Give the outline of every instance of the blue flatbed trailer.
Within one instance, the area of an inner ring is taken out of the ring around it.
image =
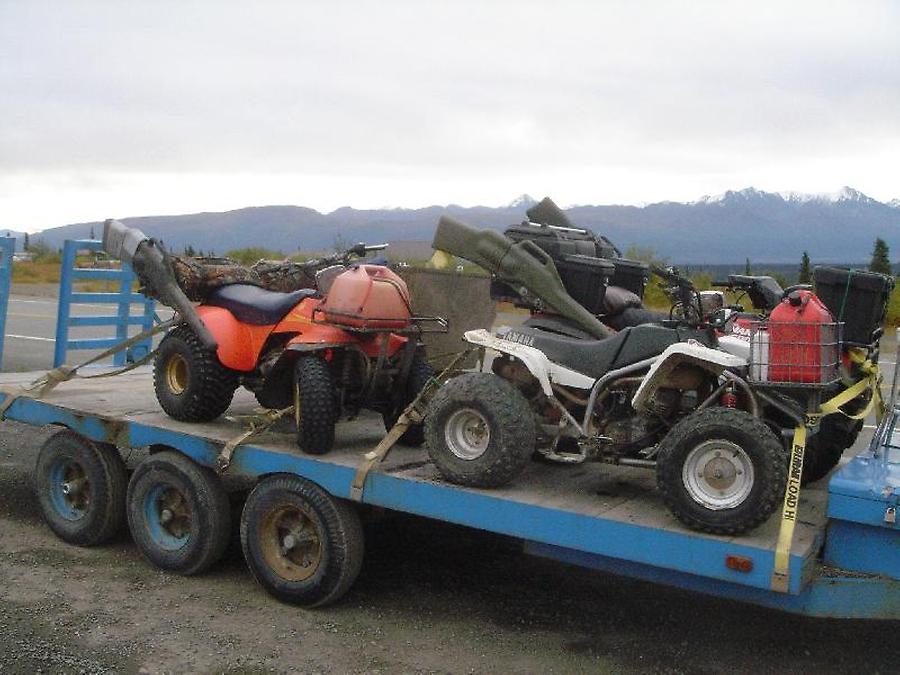
[[[879,441],[844,465],[829,481],[807,487],[801,493],[800,515],[791,549],[788,592],[771,590],[779,520],[777,516],[747,535],[736,537],[712,536],[688,530],[675,521],[656,492],[653,471],[593,463],[570,466],[533,465],[509,487],[487,490],[465,488],[442,481],[423,450],[399,446],[369,472],[361,498],[362,503],[458,524],[521,539],[527,552],[570,563],[804,615],[840,618],[900,619],[900,526],[896,517],[900,499],[900,430],[895,431],[896,411]],[[76,380],[63,384],[40,400],[20,396],[8,408],[5,418],[32,425],[61,425],[92,441],[125,448],[171,448],[203,466],[214,467],[224,444],[244,431],[241,423],[229,417],[252,413],[256,404],[248,393],[238,393],[227,416],[211,423],[187,424],[166,417],[155,400],[150,372],[139,370],[105,380]],[[337,425],[336,449],[324,456],[301,455],[290,432],[267,431],[239,445],[226,474],[252,483],[277,473],[305,477],[339,500],[350,500],[354,477],[364,453],[372,449],[385,434],[380,418],[372,416]],[[9,390],[34,380],[38,373],[0,375],[0,385]]]

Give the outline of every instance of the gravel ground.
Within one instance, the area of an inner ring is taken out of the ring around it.
[[[825,673],[894,673],[899,655],[892,624],[805,619],[570,567],[523,555],[513,540],[396,514],[374,513],[367,518],[366,564],[356,585],[339,605],[310,612],[276,602],[253,583],[234,544],[223,562],[202,577],[184,578],[157,571],[143,560],[125,533],[114,544],[85,550],[59,542],[41,521],[29,476],[38,448],[48,433],[10,422],[0,425],[0,673],[310,672],[315,673],[441,672],[758,673],[791,671]]]

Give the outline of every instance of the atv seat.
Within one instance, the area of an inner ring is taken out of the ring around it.
[[[553,362],[594,378],[599,378],[611,370],[635,363],[642,360],[660,355],[668,346],[692,338],[706,345],[711,345],[712,340],[706,331],[683,328],[668,328],[653,324],[646,324],[624,329],[612,336],[602,340],[590,340],[578,339],[523,326],[512,330],[509,339],[529,343],[541,351]]]
[[[314,295],[318,292],[313,289],[302,289],[287,293],[271,291],[249,284],[230,284],[216,289],[210,293],[206,301],[207,305],[220,307],[229,311],[240,321],[254,325],[270,325],[278,322],[303,299]]]

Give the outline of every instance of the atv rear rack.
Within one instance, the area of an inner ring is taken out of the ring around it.
[[[840,381],[843,323],[809,323],[801,322],[789,324],[761,321],[753,323],[750,329],[750,360],[749,381],[756,385],[795,388],[826,388]]]

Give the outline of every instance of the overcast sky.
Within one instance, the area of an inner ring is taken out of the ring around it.
[[[346,204],[356,207],[503,204],[522,193],[553,196],[560,203],[639,203],[669,199],[687,201],[733,188],[826,192],[848,184],[882,201],[900,197],[900,2],[543,2],[199,2],[48,2],[0,0],[0,228],[31,229],[101,218],[231,209],[247,205],[300,204],[327,211]]]

